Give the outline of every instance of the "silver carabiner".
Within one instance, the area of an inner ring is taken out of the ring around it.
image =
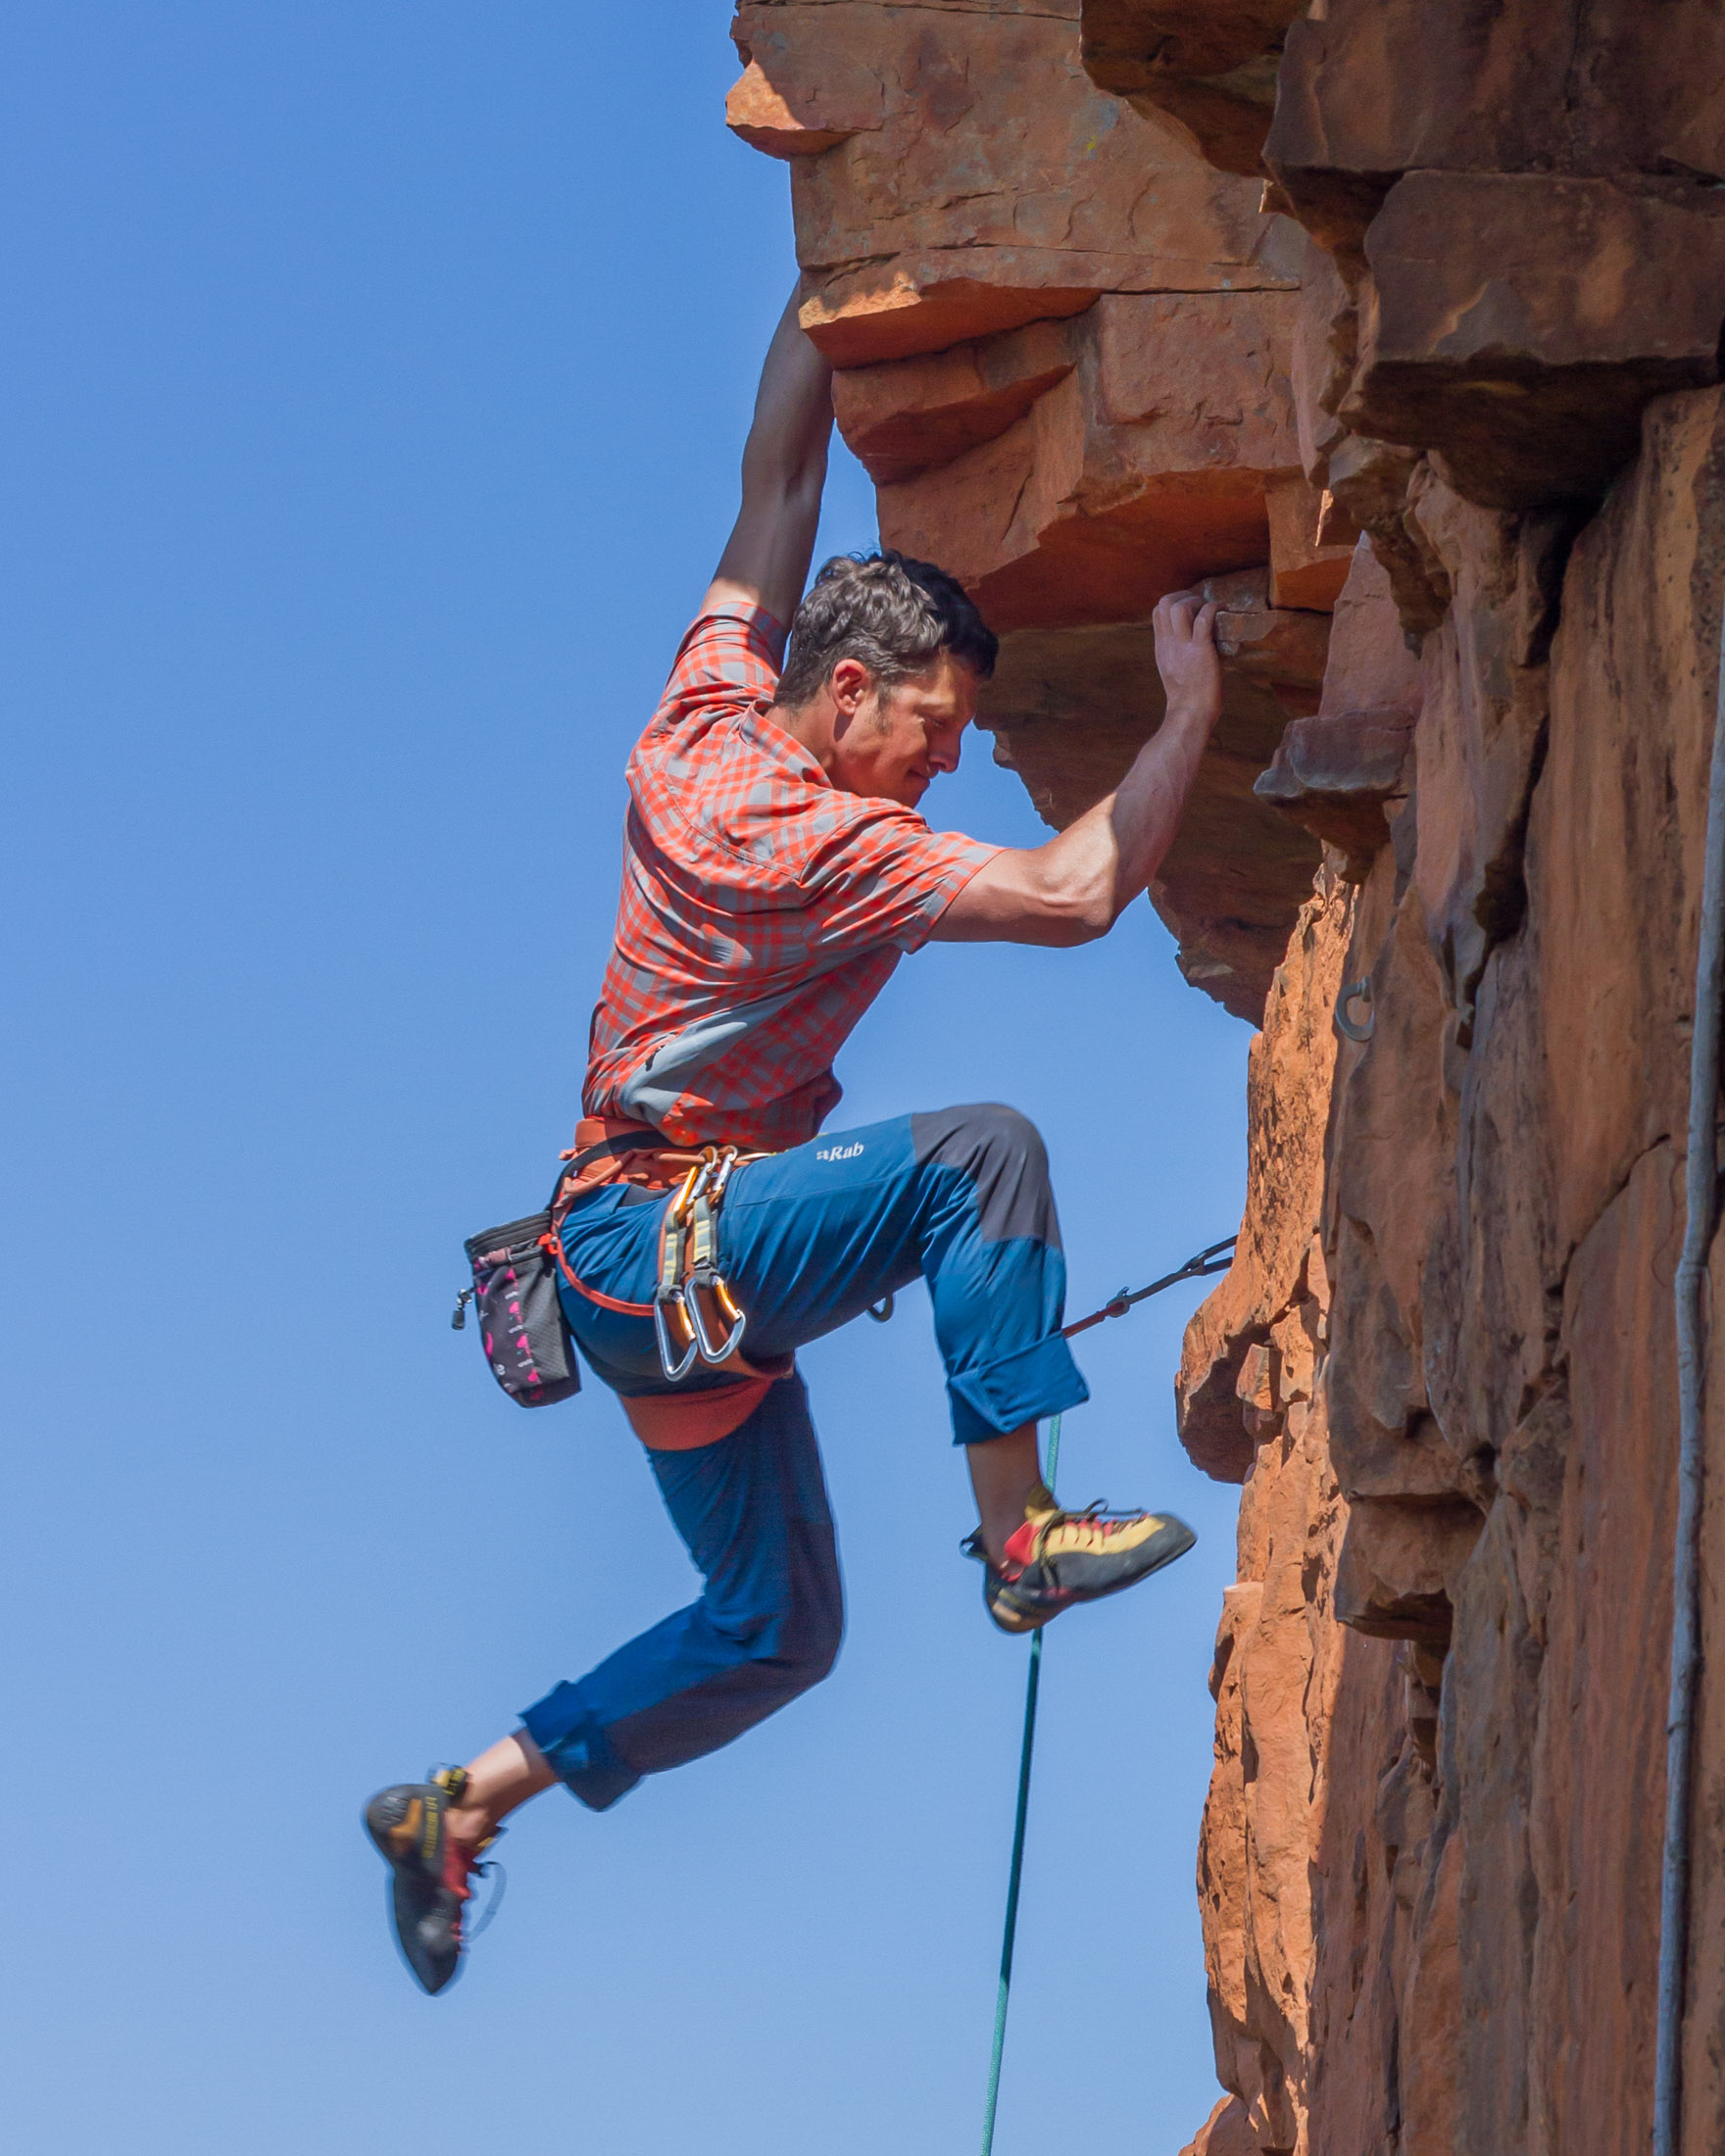
[[[668,1383],[677,1384],[688,1374],[701,1350],[701,1336],[683,1291],[679,1289],[668,1293],[662,1290],[656,1292],[653,1307],[656,1335],[663,1371]],[[665,1315],[667,1304],[680,1308],[690,1335],[689,1345],[680,1361],[674,1361]]]
[[[684,1288],[683,1306],[701,1355],[711,1365],[721,1365],[737,1351],[747,1326],[747,1314],[737,1307],[720,1275],[714,1273],[709,1279],[698,1279],[692,1273]],[[735,1323],[727,1339],[721,1344],[715,1344],[708,1332],[697,1288],[711,1294],[722,1309],[727,1304],[735,1313]]]
[[[717,1159],[711,1183],[706,1194],[711,1207],[715,1213],[722,1203],[728,1183],[738,1163],[738,1149],[727,1146]]]

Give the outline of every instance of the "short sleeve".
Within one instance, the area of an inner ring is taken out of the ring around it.
[[[1002,848],[957,834],[933,833],[919,814],[891,802],[838,794],[807,812],[815,828],[803,834],[809,842],[798,883],[816,948],[824,957],[889,944],[908,954],[923,945],[953,899]]]
[[[740,602],[720,606],[697,617],[683,638],[647,735],[707,713],[770,703],[777,688],[785,631],[766,610]]]

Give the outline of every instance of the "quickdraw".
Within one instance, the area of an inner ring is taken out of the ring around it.
[[[742,1153],[736,1147],[707,1148],[688,1171],[678,1192],[666,1208],[661,1233],[659,1272],[652,1310],[662,1367],[668,1383],[681,1383],[699,1358],[715,1368],[727,1363],[738,1353],[748,1321],[717,1267],[717,1218],[734,1169],[764,1155]]]

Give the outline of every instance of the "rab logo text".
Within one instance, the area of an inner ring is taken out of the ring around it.
[[[849,1145],[818,1150],[815,1154],[816,1159],[823,1161],[836,1161],[850,1159],[861,1155],[865,1150],[862,1142]]]

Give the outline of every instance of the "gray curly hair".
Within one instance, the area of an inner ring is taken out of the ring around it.
[[[958,581],[936,566],[890,550],[834,557],[823,565],[793,618],[786,663],[778,685],[777,702],[793,710],[807,703],[820,688],[840,661],[849,658],[864,663],[881,683],[889,684],[926,672],[946,651],[984,680],[993,672],[999,642]]]

